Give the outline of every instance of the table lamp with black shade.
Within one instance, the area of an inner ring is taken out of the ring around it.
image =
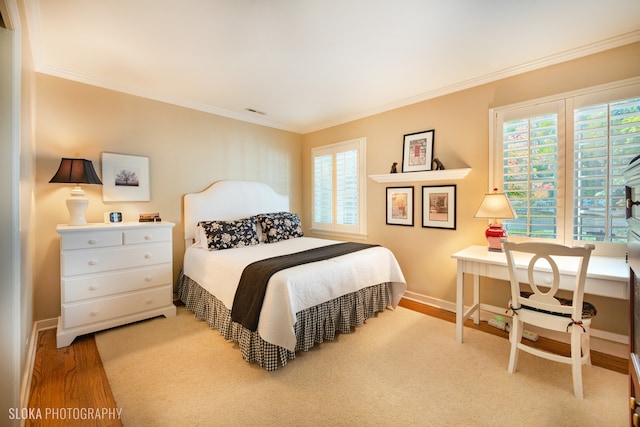
[[[486,218],[492,220],[485,233],[488,243],[488,251],[503,252],[501,239],[507,236],[507,232],[502,226],[501,219],[515,219],[517,216],[508,198],[505,193],[499,193],[495,187],[492,193],[486,193],[480,206],[474,216],[476,218]]]
[[[70,217],[68,225],[87,225],[85,215],[88,205],[88,200],[79,184],[97,184],[102,185],[102,182],[96,173],[91,160],[72,158],[62,158],[60,165],[57,172],[49,182],[52,183],[65,183],[76,184],[71,193],[71,197],[67,199],[66,203]]]

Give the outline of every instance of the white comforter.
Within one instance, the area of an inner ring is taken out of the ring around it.
[[[297,312],[321,303],[366,287],[385,282],[392,282],[392,303],[395,308],[406,288],[406,283],[399,265],[392,252],[384,247],[374,247],[326,260],[294,267],[279,272],[272,276],[268,286],[258,326],[258,332],[263,340],[294,351],[296,343],[294,327]],[[279,242],[226,250],[212,251],[194,246],[187,249],[184,260],[184,273],[231,309],[241,274],[246,265],[261,259],[292,253],[340,242],[332,240],[303,237]]]

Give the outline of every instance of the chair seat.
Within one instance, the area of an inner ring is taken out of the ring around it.
[[[589,319],[595,317],[597,314],[597,310],[595,306],[587,301],[583,301],[582,312],[582,319]],[[528,306],[522,304],[522,307],[531,310],[554,315],[571,318],[571,315],[567,313],[561,313],[544,310]],[[559,304],[566,306],[572,306],[572,300],[558,297],[555,298],[561,303]],[[521,297],[528,298],[534,293],[532,292],[522,291],[520,293]]]

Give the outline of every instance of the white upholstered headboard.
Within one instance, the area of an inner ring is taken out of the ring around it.
[[[200,193],[193,193],[184,195],[184,224],[185,240],[188,244],[194,240],[196,226],[199,221],[216,220],[234,220],[262,213],[289,211],[289,197],[275,192],[269,185],[257,182],[228,180],[216,182]]]

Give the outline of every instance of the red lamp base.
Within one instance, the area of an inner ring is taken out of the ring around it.
[[[491,223],[484,233],[486,237],[488,242],[488,250],[496,252],[503,252],[503,248],[501,240],[502,238],[507,237],[507,231],[503,228],[501,223],[495,222],[497,223]]]

